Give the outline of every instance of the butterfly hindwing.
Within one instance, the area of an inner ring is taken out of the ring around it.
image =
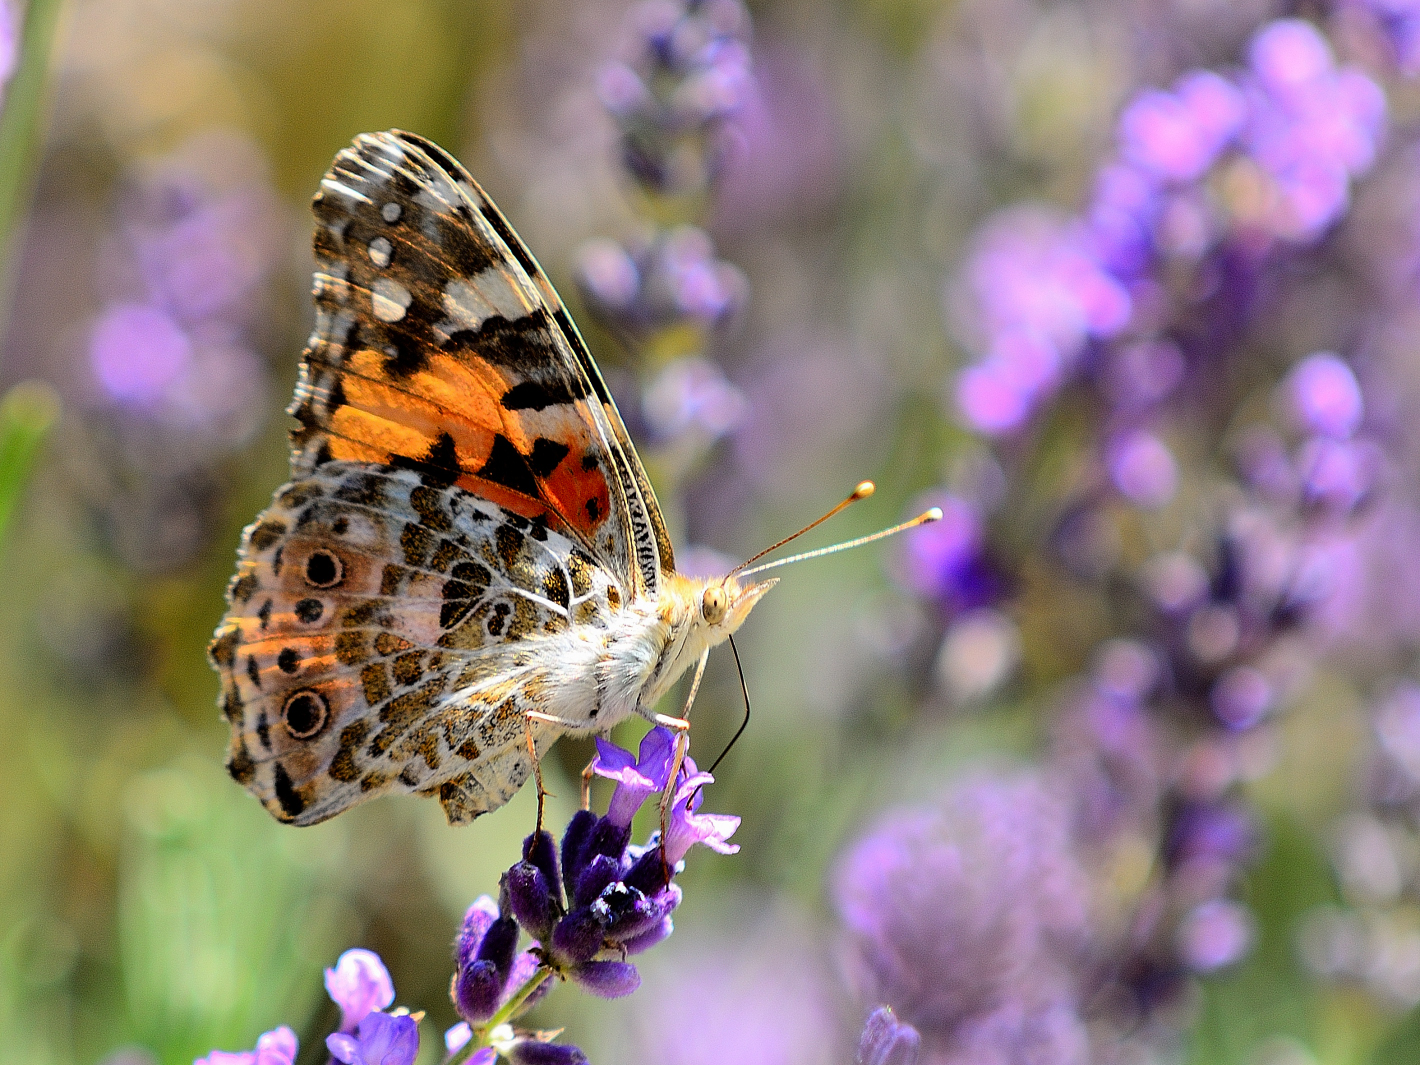
[[[209,649],[223,685],[222,706],[231,728],[228,769],[282,821],[315,824],[370,796],[395,789],[441,798],[451,821],[457,824],[503,803],[523,782],[532,767],[526,744],[529,727],[540,750],[556,739],[556,730],[525,715],[544,706],[549,660],[532,648],[577,626],[597,627],[622,602],[616,580],[587,553],[540,518],[526,518],[456,486],[433,484],[420,472],[336,460],[279,489],[272,505],[247,529],[228,597],[230,608]]]
[[[655,591],[662,573],[672,568],[671,548],[655,497],[605,385],[559,298],[530,254],[472,178],[441,149],[413,135],[393,132],[363,135],[337,156],[315,199],[316,319],[291,411],[302,424],[293,434],[293,476],[306,477],[325,461],[340,460],[412,468],[434,483],[455,484],[526,518],[543,518],[601,560],[629,594]]]

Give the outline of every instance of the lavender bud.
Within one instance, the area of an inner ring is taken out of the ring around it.
[[[602,998],[619,998],[633,993],[640,985],[640,978],[636,967],[630,963],[615,961],[589,961],[574,968],[571,973],[572,978],[587,991]]]

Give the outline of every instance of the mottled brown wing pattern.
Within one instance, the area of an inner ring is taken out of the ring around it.
[[[529,518],[417,471],[330,460],[277,491],[273,504],[246,531],[228,596],[230,608],[208,651],[222,679],[222,710],[231,727],[228,770],[281,821],[313,825],[376,793],[407,790],[440,798],[451,823],[462,823],[505,802],[530,774],[526,713],[545,703],[547,661],[535,648],[575,625],[596,633],[623,601],[617,580],[582,548],[539,517]],[[533,721],[532,730],[539,752],[554,741],[559,730]]]
[[[671,548],[655,497],[606,386],[554,289],[501,214],[462,167],[438,147],[408,133],[364,134],[337,156],[315,199],[316,319],[291,410],[302,426],[293,432],[293,476],[307,477],[325,462],[344,460],[417,469],[433,482],[458,485],[526,518],[543,518],[603,562],[628,594],[655,593],[662,573],[673,569]]]

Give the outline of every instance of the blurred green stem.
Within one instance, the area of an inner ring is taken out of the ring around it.
[[[12,283],[12,253],[17,223],[28,205],[38,167],[48,92],[50,60],[63,0],[29,0],[23,14],[18,60],[14,75],[3,91],[3,107],[0,111],[0,265],[0,334],[8,316]]]
[[[27,482],[38,449],[59,414],[59,398],[50,385],[36,381],[17,384],[0,401],[0,536],[5,531],[17,500]]]

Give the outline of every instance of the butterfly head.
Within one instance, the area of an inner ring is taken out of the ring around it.
[[[734,576],[705,578],[674,575],[671,596],[680,607],[675,612],[698,639],[693,642],[705,647],[718,645],[739,629],[758,600],[779,581],[774,578],[758,582],[742,581]]]

